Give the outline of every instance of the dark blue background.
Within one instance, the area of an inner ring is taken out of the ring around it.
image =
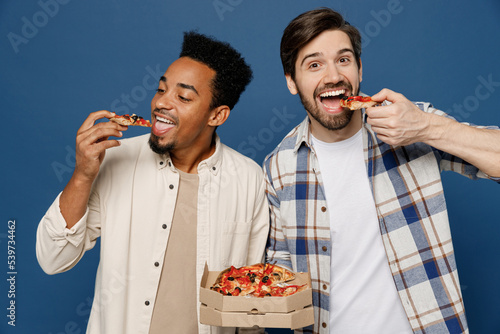
[[[53,276],[44,274],[37,263],[35,255],[35,233],[39,219],[69,179],[74,165],[74,144],[76,131],[90,112],[103,109],[149,115],[149,106],[158,78],[178,55],[183,31],[195,29],[229,42],[241,51],[253,68],[255,78],[225,124],[218,131],[224,142],[260,163],[288,131],[306,116],[297,97],[290,95],[286,87],[279,58],[279,43],[283,29],[297,14],[321,6],[329,6],[342,12],[364,34],[362,91],[373,94],[385,87],[401,92],[411,99],[428,101],[464,121],[487,125],[500,125],[500,63],[500,2],[496,0],[475,1],[385,0],[369,1],[292,1],[288,0],[106,1],[47,0],[23,2],[5,0],[0,3],[0,82],[2,121],[1,140],[3,144],[0,233],[0,311],[0,333],[83,333],[89,313],[98,258],[98,247],[88,253],[76,267],[69,272]],[[443,175],[463,295],[472,333],[500,333],[499,307],[500,293],[499,245],[500,241],[498,184],[483,180],[474,182],[450,172]],[[16,220],[16,327],[8,326],[7,241],[9,220]],[[127,136],[146,133],[142,128],[127,130]],[[286,333],[290,331],[271,329],[268,333]]]

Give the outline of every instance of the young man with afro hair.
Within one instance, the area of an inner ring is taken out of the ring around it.
[[[151,102],[152,134],[116,141],[128,127],[111,122],[95,122],[100,119],[113,117],[113,112],[103,110],[91,113],[78,131],[76,138],[76,164],[73,176],[42,219],[37,232],[37,256],[42,269],[50,275],[72,269],[88,249],[94,248],[97,238],[101,237],[100,263],[97,273],[94,299],[87,330],[90,334],[124,333],[234,333],[234,328],[212,328],[198,323],[199,287],[205,263],[213,270],[221,270],[231,265],[241,266],[262,261],[268,232],[269,216],[262,170],[255,162],[221,143],[215,129],[225,121],[252,77],[252,71],[240,54],[228,44],[195,32],[185,34],[180,57],[171,64],[159,81],[158,89]]]

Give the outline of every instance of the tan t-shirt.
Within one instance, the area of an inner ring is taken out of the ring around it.
[[[197,220],[198,174],[190,174],[179,171],[180,177],[177,199],[169,238],[166,251],[149,333],[151,334],[180,333],[190,334],[198,333],[197,309],[196,264]]]

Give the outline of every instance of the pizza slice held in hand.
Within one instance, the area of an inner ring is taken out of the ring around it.
[[[378,102],[372,100],[371,97],[367,96],[345,96],[340,100],[340,104],[342,107],[346,107],[352,110],[357,110],[363,108],[367,108],[375,106],[379,104]]]
[[[121,125],[128,126],[137,126],[150,127],[152,126],[149,120],[146,120],[142,117],[135,114],[129,115],[130,114],[126,114],[122,115],[117,115],[109,119],[112,121]]]

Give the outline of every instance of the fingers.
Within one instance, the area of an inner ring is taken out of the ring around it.
[[[95,157],[100,156],[102,152],[110,148],[120,146],[120,142],[119,141],[115,139],[111,140],[106,139],[98,143],[93,144],[91,149],[93,152],[92,156]]]
[[[395,146],[399,144],[399,142],[392,137],[381,133],[377,133],[377,137],[382,141],[389,145],[391,145]]]
[[[122,131],[126,131],[128,127],[112,122],[100,122],[96,124],[96,121],[100,119],[113,117],[114,113],[105,110],[101,110],[90,114],[83,123],[77,133],[76,140],[76,145],[77,163],[84,166],[91,165],[96,161],[99,161],[102,156],[107,149],[112,147],[119,146],[120,142],[117,140],[109,140],[110,137],[122,137],[123,135]]]
[[[384,88],[379,92],[372,96],[372,100],[381,103],[385,101],[391,102],[391,104],[387,105],[380,106],[368,108],[366,110],[368,117],[373,119],[378,118],[385,118],[392,117],[397,115],[406,108],[408,103],[412,103],[403,95],[386,88]]]
[[[116,129],[110,128],[106,128],[98,124],[86,131],[77,135],[76,146],[77,155],[81,156],[83,160],[82,163],[85,163],[85,160],[95,160],[107,149],[116,146],[120,145],[117,140],[109,140],[108,138],[111,136],[118,137],[122,137],[122,133]]]
[[[100,168],[100,165],[107,149],[120,145],[119,141],[114,139],[109,141],[109,134],[114,136],[121,137],[122,133],[114,129],[96,129],[97,125],[96,125],[85,132],[78,135],[76,142],[76,158],[75,173],[83,180],[88,180],[92,183],[95,178]]]
[[[122,135],[121,131],[125,131],[128,127],[120,125],[116,123],[112,122],[103,122],[96,124],[95,122],[100,119],[113,117],[115,114],[111,112],[104,110],[102,110],[91,113],[83,123],[77,133],[77,142],[85,142],[90,145],[91,144],[96,143],[107,140],[110,136],[121,137]]]
[[[395,103],[404,99],[405,99],[403,95],[386,88],[384,88],[379,92],[371,97],[374,101],[382,103],[382,102],[386,100]]]
[[[81,132],[77,134],[77,141],[85,144],[89,145],[106,141],[110,136],[118,137],[122,137],[123,135],[122,131],[127,130],[127,127],[111,122],[105,122],[103,123],[99,123],[86,130]]]
[[[97,111],[90,114],[89,115],[83,123],[78,132],[82,132],[86,130],[87,130],[93,126],[97,120],[104,118],[108,118],[108,119],[114,116],[116,114],[115,113],[105,110],[99,110],[101,111]]]
[[[378,106],[374,107],[366,108],[366,112],[369,118],[375,119],[376,118],[385,118],[389,117],[388,112],[392,111],[391,110],[391,105],[387,106]],[[373,101],[381,103],[387,100],[388,101],[394,102],[394,99],[398,99],[397,93],[389,89],[385,88],[379,92],[371,97]]]
[[[371,120],[380,119],[380,120],[385,119],[391,117],[395,115],[397,111],[397,109],[394,104],[389,104],[391,105],[383,106],[378,106],[374,107],[366,108],[366,113],[368,117],[369,121],[371,118]],[[373,123],[368,123],[371,124]]]
[[[76,162],[74,176],[82,180],[93,182],[98,173],[105,154],[106,150],[120,145],[119,141],[115,139],[110,140],[109,137],[123,137],[123,132],[129,127],[120,125],[114,122],[103,122],[95,123],[100,119],[113,117],[115,114],[106,110],[102,110],[91,113],[85,120],[77,133],[76,140]]]

